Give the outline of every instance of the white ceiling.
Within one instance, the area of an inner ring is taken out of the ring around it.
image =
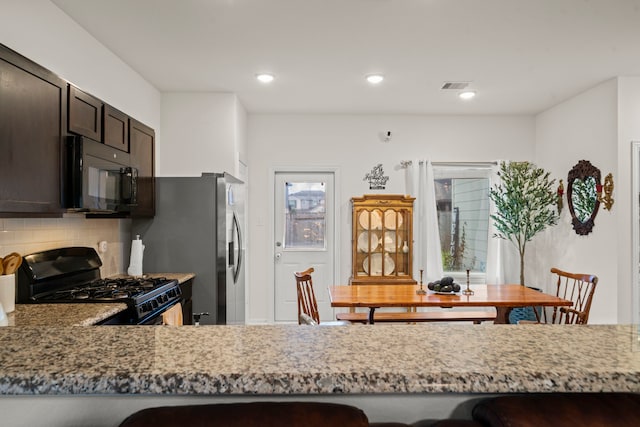
[[[421,114],[533,114],[546,109],[605,80],[622,75],[640,75],[640,0],[52,0],[55,4],[161,91],[213,91],[234,92],[249,113],[279,112]],[[459,101],[456,91],[443,92],[440,88],[445,81],[469,81],[478,94],[472,101]],[[265,71],[276,74],[276,81],[267,86],[256,81],[254,74]],[[384,83],[374,87],[365,82],[364,75],[376,72],[386,75]]]

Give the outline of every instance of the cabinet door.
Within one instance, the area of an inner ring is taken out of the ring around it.
[[[189,280],[180,284],[180,286],[182,293],[182,299],[181,299],[183,318],[183,325],[193,325],[193,310],[192,295],[193,279]]]
[[[102,102],[90,95],[69,84],[69,105],[68,112],[69,126],[69,131],[92,139],[96,141],[102,141]]]
[[[138,169],[138,184],[137,205],[132,212],[132,216],[137,217],[151,217],[155,215],[155,164],[154,159],[155,133],[153,129],[135,120],[130,118],[129,123],[130,150],[132,166]]]
[[[0,44],[0,147],[0,216],[11,216],[18,214],[25,216],[61,216],[62,212],[60,191],[61,183],[61,157],[62,135],[66,133],[66,104],[67,99],[66,82]]]
[[[129,132],[128,115],[105,103],[103,111],[103,141],[105,144],[126,152],[129,152]]]

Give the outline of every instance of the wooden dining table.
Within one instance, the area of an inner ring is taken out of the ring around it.
[[[517,284],[485,285],[470,285],[473,294],[465,295],[462,291],[451,294],[443,294],[430,291],[423,287],[427,294],[419,294],[420,285],[392,284],[364,284],[360,285],[334,285],[328,287],[330,301],[332,307],[347,307],[351,308],[362,307],[369,308],[368,322],[373,325],[375,309],[383,307],[440,307],[444,308],[459,307],[496,307],[496,318],[494,323],[509,323],[509,314],[513,308],[532,306],[572,306],[571,301],[548,294]]]

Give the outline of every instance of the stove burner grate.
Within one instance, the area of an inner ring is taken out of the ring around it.
[[[146,294],[157,288],[161,287],[171,281],[163,277],[153,278],[132,278],[98,279],[92,281],[86,284],[73,287],[69,289],[57,290],[44,299],[59,301],[88,300],[104,301],[115,300],[124,300],[142,298]]]

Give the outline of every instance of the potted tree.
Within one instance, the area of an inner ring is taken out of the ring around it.
[[[520,258],[520,284],[525,286],[524,267],[526,245],[534,236],[548,227],[557,224],[559,216],[555,208],[557,201],[557,195],[553,188],[555,180],[549,178],[549,173],[529,162],[501,162],[499,174],[502,180],[501,184],[493,186],[490,190],[490,199],[495,203],[496,209],[495,214],[490,215],[497,231],[493,236],[510,241],[517,246]]]

